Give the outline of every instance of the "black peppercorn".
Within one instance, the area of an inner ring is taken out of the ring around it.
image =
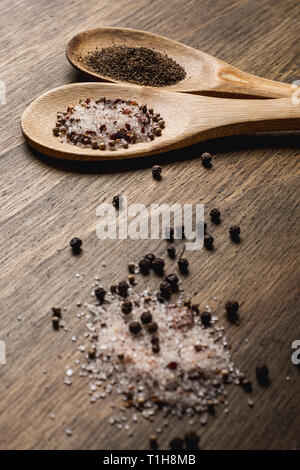
[[[152,345],[152,352],[154,353],[158,353],[160,352],[160,348],[159,344],[156,344]]]
[[[162,167],[158,165],[154,165],[152,168],[152,174],[154,179],[159,180],[161,179]]]
[[[159,337],[157,335],[153,335],[151,338],[151,343],[154,345],[159,343]]]
[[[169,300],[171,296],[171,292],[170,285],[169,283],[164,281],[160,285],[160,292],[164,299]]]
[[[256,369],[256,376],[258,384],[263,387],[267,387],[270,383],[269,375],[269,371],[268,367],[264,364],[263,365],[257,366]]]
[[[60,321],[59,317],[55,316],[53,316],[52,319],[52,325],[55,330],[59,329],[59,321]]]
[[[53,315],[54,316],[55,316],[59,318],[61,318],[61,308],[59,307],[52,307],[52,310],[51,308]]]
[[[123,303],[122,301],[121,308],[122,312],[126,315],[130,314],[132,310],[132,302],[130,301],[124,301]]]
[[[141,314],[141,322],[144,324],[148,324],[152,322],[152,314],[148,311],[146,311]]]
[[[98,300],[99,300],[99,301],[101,305],[104,301],[104,300],[106,293],[105,289],[101,287],[100,287],[96,289],[95,290],[95,295]]]
[[[152,267],[156,274],[161,275],[163,274],[164,266],[165,264],[164,260],[159,258],[155,258],[152,263]]]
[[[202,157],[202,162],[203,166],[207,168],[211,168],[212,166],[212,157],[210,153],[206,152],[202,154],[201,159]]]
[[[204,237],[204,245],[206,249],[211,250],[213,249],[213,245],[214,239],[211,235],[207,234],[205,234]]]
[[[82,242],[81,238],[75,237],[70,241],[70,245],[72,249],[74,254],[79,254],[81,250]]]
[[[136,335],[137,334],[141,331],[141,325],[138,321],[134,321],[129,324],[129,330],[131,333]]]
[[[127,297],[129,286],[127,282],[125,281],[121,281],[118,285],[118,293],[123,297]]]
[[[239,303],[236,301],[227,301],[225,305],[225,309],[227,314],[228,320],[232,323],[236,323],[238,320],[238,315]]]
[[[157,332],[158,328],[158,326],[156,322],[152,322],[150,323],[149,323],[147,327],[147,331],[152,334]]]
[[[120,209],[121,203],[121,199],[120,195],[117,195],[113,197],[113,201],[112,202],[113,206],[117,209]]]
[[[151,450],[156,450],[158,449],[158,445],[157,438],[155,435],[150,435],[149,439],[150,447]]]
[[[145,255],[144,259],[145,259],[149,262],[150,266],[151,266],[155,258],[155,255],[153,253],[149,253]]]
[[[240,379],[240,384],[243,389],[246,393],[251,393],[252,391],[252,385],[251,381],[245,378],[241,378],[243,379]]]
[[[168,247],[167,250],[168,255],[171,259],[175,259],[176,255],[176,249],[173,247]]]
[[[169,446],[171,450],[183,450],[183,446],[184,442],[180,437],[175,437],[170,441]]]
[[[150,263],[147,259],[143,258],[139,263],[139,266],[141,273],[145,275],[148,274],[149,274],[150,264]]]
[[[210,211],[210,216],[213,223],[218,224],[220,223],[220,218],[221,214],[219,210],[220,209],[215,208]]]
[[[187,433],[186,433],[184,437],[185,442],[187,451],[188,450],[194,450],[198,449],[199,439],[200,439],[197,433],[192,431],[191,431]]]
[[[210,327],[211,325],[211,314],[208,312],[203,312],[200,317],[201,319],[201,321],[204,327]]]
[[[187,259],[184,258],[180,258],[178,261],[178,266],[181,273],[182,274],[187,274],[188,272],[189,263]]]
[[[166,230],[166,235],[165,233],[166,238],[169,242],[173,242],[174,240],[174,228],[172,227],[168,227]]]
[[[179,280],[176,274],[169,274],[165,279],[167,283],[169,283],[171,288],[173,292],[177,292],[178,290],[178,284]]]
[[[241,231],[239,226],[231,226],[229,230],[230,235],[233,240],[235,241],[239,241],[240,237],[240,235]]]
[[[156,295],[158,302],[163,303],[165,302],[165,298],[162,294],[161,292],[158,292]]]

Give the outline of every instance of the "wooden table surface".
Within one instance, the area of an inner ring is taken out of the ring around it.
[[[65,46],[73,35],[83,30],[103,26],[133,27],[164,35],[200,49],[251,73],[291,83],[299,78],[299,27],[300,5],[297,0],[214,0],[143,0],[129,1],[31,0],[1,1],[0,79],[6,83],[6,105],[0,105],[1,242],[2,246],[0,279],[1,307],[0,339],[6,342],[7,365],[0,365],[0,447],[12,449],[147,449],[149,436],[161,422],[160,416],[152,423],[141,420],[133,439],[106,423],[112,408],[104,400],[90,405],[87,381],[78,378],[69,388],[63,383],[65,366],[74,362],[76,344],[71,343],[71,335],[83,333],[84,321],[76,318],[76,301],[89,298],[94,275],[98,274],[105,285],[128,276],[127,263],[150,251],[165,257],[166,241],[101,241],[96,236],[96,206],[119,193],[127,195],[129,203],[204,203],[207,217],[211,208],[218,207],[222,211],[223,224],[211,228],[216,247],[213,253],[204,250],[189,252],[190,274],[185,282],[186,290],[204,308],[208,302],[222,318],[224,301],[233,298],[241,303],[241,324],[238,328],[224,322],[234,361],[253,381],[253,409],[248,406],[248,396],[238,387],[231,387],[228,415],[222,409],[203,427],[197,418],[192,428],[200,433],[202,449],[291,449],[300,447],[300,412],[299,389],[300,370],[291,363],[292,342],[300,337],[299,312],[299,133],[234,137],[208,142],[155,158],[114,164],[85,165],[57,162],[32,152],[24,141],[20,129],[20,116],[29,103],[47,90],[64,84],[82,80],[65,59]],[[159,438],[160,448],[167,448],[170,438],[184,433],[188,426],[188,419],[172,420],[169,427]],[[50,310],[53,305],[65,306],[64,319],[71,332],[52,331]],[[262,361],[269,366],[272,385],[266,390],[256,386],[255,366]],[[68,244],[73,235],[83,238],[84,250],[80,257],[71,256]],[[241,224],[243,240],[239,246],[228,240],[228,225]],[[207,170],[199,163],[202,151],[210,151],[215,155],[213,169]],[[153,181],[150,168],[154,161],[163,164],[163,180],[159,182]],[[142,289],[146,282],[140,277],[137,289]],[[64,434],[67,427],[72,428],[72,437]],[[77,272],[85,274],[81,282],[76,277]],[[152,277],[146,284],[155,287]]]

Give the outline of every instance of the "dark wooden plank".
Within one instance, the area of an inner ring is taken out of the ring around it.
[[[203,428],[197,421],[192,429],[199,429],[203,448],[299,448],[300,415],[299,394],[299,370],[290,363],[291,343],[300,337],[298,314],[299,310],[299,138],[291,135],[236,137],[207,143],[155,158],[164,164],[163,179],[159,184],[151,178],[152,159],[109,165],[86,165],[58,163],[34,154],[24,142],[19,127],[20,115],[30,101],[52,87],[83,79],[71,69],[64,56],[65,43],[78,31],[99,26],[122,26],[144,29],[168,36],[199,48],[247,71],[271,78],[292,81],[299,78],[298,30],[299,2],[271,0],[227,2],[223,0],[157,1],[113,2],[59,2],[42,0],[38,4],[25,0],[13,2],[2,0],[0,57],[1,77],[7,85],[7,105],[1,105],[0,126],[1,235],[2,247],[0,281],[1,303],[1,323],[0,336],[7,344],[7,366],[0,366],[0,406],[1,448],[146,448],[149,434],[162,422],[159,416],[153,424],[141,420],[132,441],[120,431],[108,429],[107,418],[111,410],[107,402],[90,405],[85,381],[76,380],[70,388],[63,384],[64,367],[75,358],[71,335],[83,332],[83,322],[76,319],[76,301],[88,297],[94,275],[99,274],[104,284],[127,275],[127,260],[138,259],[146,250],[164,255],[166,243],[159,241],[99,241],[96,237],[96,206],[120,192],[128,196],[129,202],[141,202],[149,206],[152,202],[205,203],[206,213],[213,207],[221,208],[224,223],[213,230],[217,245],[214,253],[194,252],[189,254],[191,273],[186,284],[187,292],[205,306],[209,301],[221,317],[224,300],[235,296],[241,303],[242,322],[239,328],[226,326],[236,364],[254,380],[255,364],[263,359],[270,366],[272,385],[267,391],[256,387],[253,395],[255,407],[249,411],[246,394],[235,388],[231,391],[228,416],[222,413]],[[65,306],[64,320],[73,332],[54,334],[49,321],[49,310],[54,303]],[[168,446],[169,436],[185,433],[188,420],[171,421],[168,431],[159,438],[162,449]],[[84,252],[80,260],[70,257],[68,242],[75,233],[84,239]],[[240,223],[243,231],[243,243],[238,247],[228,240],[227,226],[232,223]],[[216,154],[214,169],[207,171],[200,165],[199,156],[204,149]],[[81,284],[75,276],[77,271],[86,273]],[[74,430],[71,438],[64,435],[67,426]],[[55,421],[48,418],[51,411],[56,413]],[[140,278],[138,287],[143,288],[144,282]],[[149,285],[155,287],[155,279]]]

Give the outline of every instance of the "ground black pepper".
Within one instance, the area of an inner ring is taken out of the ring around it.
[[[183,67],[167,56],[161,53],[145,47],[130,47],[118,45],[100,49],[96,49],[80,59],[87,67],[93,71],[118,80],[149,86],[160,86],[158,87],[169,86],[178,83],[186,77],[186,73]]]

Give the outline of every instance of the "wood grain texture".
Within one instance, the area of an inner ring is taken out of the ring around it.
[[[249,409],[246,395],[238,388],[231,389],[228,415],[220,413],[204,428],[196,421],[192,428],[200,431],[202,448],[266,449],[291,449],[300,447],[299,369],[291,364],[291,341],[300,338],[299,313],[299,134],[230,137],[211,141],[151,158],[109,163],[88,163],[56,161],[32,151],[24,141],[20,128],[20,116],[31,101],[53,87],[83,80],[65,60],[65,45],[79,31],[105,26],[133,27],[164,35],[201,50],[249,72],[275,80],[290,82],[299,78],[299,2],[291,0],[184,1],[149,0],[123,1],[56,1],[2,0],[1,9],[0,79],[5,81],[7,89],[7,105],[1,105],[0,123],[1,237],[2,244],[0,281],[1,303],[0,339],[5,340],[7,348],[7,365],[0,367],[0,448],[55,448],[106,449],[147,448],[149,435],[161,422],[159,418],[152,424],[141,420],[132,440],[106,424],[111,410],[106,402],[90,405],[86,381],[77,379],[70,388],[63,384],[64,367],[73,362],[75,355],[71,335],[83,333],[83,324],[76,316],[76,301],[89,298],[92,278],[98,273],[104,285],[127,276],[127,261],[140,258],[148,250],[164,257],[166,244],[161,241],[99,241],[95,234],[97,205],[118,193],[127,194],[129,203],[205,203],[207,219],[211,208],[220,207],[223,223],[211,228],[216,247],[214,254],[203,250],[189,254],[191,272],[186,282],[186,290],[205,307],[208,302],[222,318],[223,302],[233,297],[241,302],[241,327],[225,325],[235,363],[254,381],[254,409]],[[64,320],[73,332],[53,332],[50,322],[50,309],[55,303],[65,307]],[[263,360],[269,365],[272,384],[266,391],[255,385],[255,365]],[[171,436],[184,434],[188,420],[171,421],[169,428],[159,439],[161,448],[167,448]],[[71,257],[68,244],[73,235],[81,236],[85,245],[81,257]],[[243,240],[240,246],[232,244],[228,237],[228,226],[234,223],[241,224]],[[199,162],[202,151],[209,151],[216,155],[213,169],[205,170]],[[149,167],[154,161],[163,163],[163,178],[161,182],[153,181]],[[139,279],[138,287],[148,284],[155,287],[158,281]],[[74,430],[71,438],[65,435],[66,426]],[[81,283],[76,277],[77,272],[86,273]],[[56,413],[56,420],[49,419],[50,411]]]
[[[236,97],[236,96],[269,97],[275,98],[282,97],[290,97],[293,91],[290,85],[262,78],[245,72],[203,52],[159,35],[127,28],[98,28],[79,33],[71,39],[67,46],[66,53],[68,59],[75,69],[94,80],[104,80],[119,83],[126,83],[95,72],[85,64],[82,59],[91,51],[116,45],[131,47],[148,47],[172,58],[185,69],[186,73],[185,79],[167,89],[171,91],[207,94],[216,96],[221,95]],[[165,86],[157,89],[166,90]]]
[[[133,86],[107,83],[79,83],[59,87],[44,94],[32,103],[24,112],[21,119],[21,125],[23,133],[28,143],[36,150],[46,155],[64,159],[91,161],[113,160],[125,158],[134,158],[157,154],[184,147],[209,139],[258,131],[291,130],[300,130],[300,107],[289,98],[266,100],[249,100],[216,98],[157,90],[150,87],[137,87]],[[81,99],[88,99],[97,100],[101,95],[111,99],[136,100],[140,105],[144,104],[160,113],[166,124],[161,136],[152,141],[130,145],[128,149],[107,150],[103,151],[76,146],[66,142],[62,143],[53,134],[52,130],[55,125],[57,111],[65,112],[69,105],[77,105]]]

